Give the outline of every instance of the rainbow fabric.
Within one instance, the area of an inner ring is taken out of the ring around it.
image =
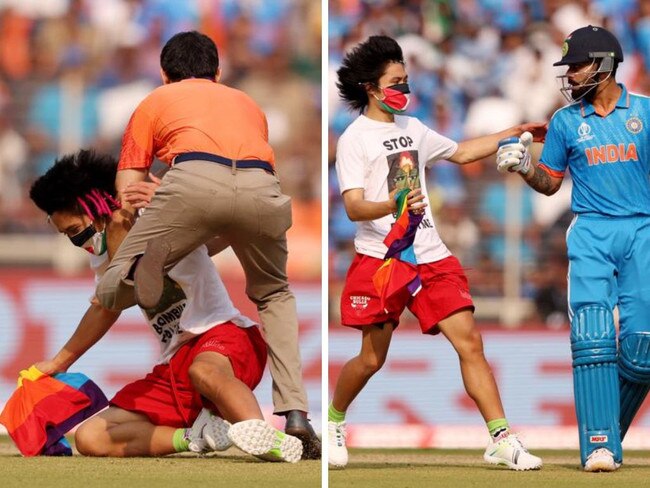
[[[4,425],[23,456],[50,455],[71,455],[72,451],[67,441],[63,436],[74,427],[107,406],[108,402],[100,388],[86,376],[80,373],[61,373],[50,376],[44,374],[33,366],[27,370],[21,371],[17,388],[7,402],[0,416],[0,423]]]
[[[396,193],[395,198],[397,202],[397,220],[383,242],[389,248],[385,256],[385,261],[373,277],[373,282],[380,297],[380,305],[386,312],[390,311],[392,299],[406,288],[413,297],[421,288],[421,283],[417,268],[417,263],[413,246],[417,229],[423,218],[424,214],[415,214],[407,210],[407,196],[410,191],[408,187]]]

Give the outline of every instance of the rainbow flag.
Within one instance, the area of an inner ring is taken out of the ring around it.
[[[423,218],[424,214],[415,214],[407,210],[407,196],[410,191],[408,187],[396,193],[395,198],[397,202],[397,220],[383,242],[389,248],[385,256],[385,261],[373,277],[373,282],[380,297],[380,303],[383,309],[388,312],[391,307],[391,299],[406,288],[413,297],[421,288],[421,283],[417,269],[417,263],[413,246],[417,229]]]
[[[72,455],[72,451],[67,441],[63,436],[74,427],[107,406],[109,402],[99,387],[82,373],[61,373],[50,376],[44,374],[33,366],[27,370],[21,371],[17,388],[7,402],[0,416],[0,423],[4,425],[23,456],[50,455]]]

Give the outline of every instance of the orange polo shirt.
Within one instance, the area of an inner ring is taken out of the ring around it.
[[[274,153],[268,142],[268,127],[265,115],[253,100],[243,92],[205,79],[187,79],[159,87],[146,97],[135,110],[124,133],[118,169],[147,169],[151,166],[154,156],[170,165],[175,155],[196,151],[210,153],[236,160],[255,159],[266,161],[274,165]]]

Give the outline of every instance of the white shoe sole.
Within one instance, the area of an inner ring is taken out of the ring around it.
[[[297,438],[286,434],[279,447],[282,456],[281,458],[268,454],[276,445],[276,430],[264,421],[256,419],[239,422],[231,426],[228,432],[228,436],[235,446],[245,452],[267,461],[284,461],[292,463],[298,462],[302,455],[303,447],[301,441]]]
[[[484,455],[484,460],[490,464],[495,465],[506,465],[509,469],[519,471],[537,470],[541,469],[543,464],[541,463],[533,465],[518,465],[504,459],[487,455]]]
[[[300,461],[303,451],[303,443],[296,437],[285,434],[285,438],[281,441],[280,450],[282,453],[282,461],[292,463]],[[276,462],[281,461],[281,460],[274,456],[262,454],[257,456],[259,458],[267,461]]]
[[[617,470],[621,466],[611,460],[599,460],[585,465],[584,470],[586,472],[612,472]]]
[[[203,433],[203,437],[210,448],[214,451],[224,451],[230,448],[233,444],[228,435],[230,424],[223,419],[213,417],[204,428]]]

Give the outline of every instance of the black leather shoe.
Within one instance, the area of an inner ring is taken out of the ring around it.
[[[302,460],[316,460],[321,459],[321,441],[318,437],[310,424],[306,413],[298,410],[292,410],[287,413],[286,418],[285,433],[296,437],[300,439],[303,445],[303,449]]]
[[[134,275],[135,297],[138,304],[145,309],[152,309],[159,303],[162,296],[164,284],[164,270],[167,258],[171,251],[171,247],[169,243],[163,239],[159,238],[155,238],[150,240],[147,244],[146,250],[137,263]]]

